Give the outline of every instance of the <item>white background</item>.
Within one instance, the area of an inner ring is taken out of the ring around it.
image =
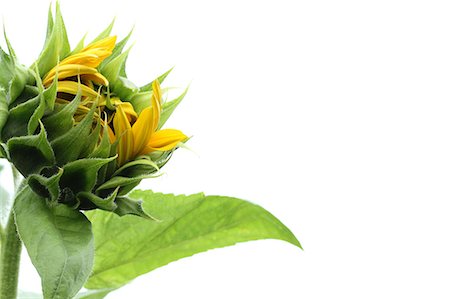
[[[280,218],[301,239],[305,252],[280,241],[258,241],[203,253],[159,269],[135,281],[107,298],[382,298],[450,298],[450,218],[449,191],[450,169],[450,8],[445,1],[135,1],[63,1],[61,5],[73,46],[86,31],[93,37],[107,25],[113,16],[117,16],[115,33],[122,37],[135,25],[133,40],[135,44],[128,62],[129,77],[137,83],[145,83],[175,65],[175,70],[166,85],[183,87],[191,83],[190,92],[168,124],[194,136],[188,145],[195,151],[179,150],[164,170],[167,175],[144,183],[142,187],[164,192],[222,194],[248,199],[263,206]],[[30,64],[38,55],[44,40],[48,1],[2,1],[0,6],[9,37],[23,63]],[[29,263],[22,268],[21,288],[39,291],[39,280]]]

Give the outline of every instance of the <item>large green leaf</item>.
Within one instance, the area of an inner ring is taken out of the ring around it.
[[[101,289],[99,290],[90,290],[83,292],[79,293],[75,298],[76,299],[102,299],[112,291],[115,289]]]
[[[116,288],[121,286],[140,275],[179,259],[210,249],[232,245],[238,242],[269,238],[283,240],[300,247],[300,243],[285,225],[267,211],[256,205],[236,198],[216,196],[206,196],[199,194],[188,196],[180,196],[168,195],[139,190],[131,193],[130,198],[143,200],[143,206],[146,211],[161,221],[151,221],[138,217],[130,216],[120,217],[114,214],[98,210],[89,212],[88,216],[92,223],[95,238],[96,258],[93,272],[85,286],[91,289]]]
[[[44,299],[69,299],[74,297],[82,287],[91,272],[94,254],[94,245],[91,224],[81,212],[73,210],[62,204],[55,204],[49,205],[45,199],[39,196],[27,186],[17,195],[14,206],[14,211],[19,234],[24,243],[29,255],[41,278]]]

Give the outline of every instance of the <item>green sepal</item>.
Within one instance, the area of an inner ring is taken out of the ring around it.
[[[9,91],[9,85],[12,78],[14,74],[14,62],[11,56],[9,55],[0,47],[0,70],[1,68],[0,75],[0,87],[2,87],[5,91]]]
[[[111,146],[110,139],[109,141],[108,129],[106,125],[103,127],[103,131],[101,140],[97,147],[90,153],[88,157],[91,158],[106,158],[110,156]]]
[[[82,38],[71,52],[70,52],[68,56],[70,56],[76,54],[81,51],[84,47],[84,43],[87,35],[87,32]]]
[[[160,221],[149,214],[145,211],[144,210],[142,206],[144,201],[140,200],[134,200],[127,197],[118,197],[116,198],[116,202],[117,208],[113,212],[120,216],[131,215],[133,215],[138,216],[147,219],[156,221]]]
[[[159,123],[158,130],[163,126],[177,107],[183,99],[187,93],[189,88],[190,87],[187,87],[184,92],[175,99],[165,103],[162,106],[162,110]]]
[[[26,84],[22,92],[16,99],[14,102],[9,104],[9,109],[11,109],[29,100],[34,98],[40,94],[39,89],[35,86],[30,85]]]
[[[44,98],[42,94],[39,97],[39,104],[35,111],[33,113],[28,122],[27,129],[28,136],[29,135],[33,135],[39,125],[39,123],[45,112],[46,108],[46,103]]]
[[[141,175],[143,176],[133,177],[128,177],[116,176],[107,181],[97,188],[97,191],[108,190],[113,190],[118,187],[120,187],[119,195],[124,195],[130,192],[132,188],[133,188],[139,184],[142,180],[147,178],[156,177],[153,175]],[[131,188],[129,187],[132,186]]]
[[[55,20],[49,21],[47,32],[47,39],[44,45],[44,47],[39,57],[35,63],[39,70],[39,74],[41,78],[47,73],[70,53],[70,45],[68,39],[66,30],[63,19],[61,13],[59,4],[57,1],[56,6]],[[49,20],[51,20],[50,15],[49,16]],[[49,34],[50,29],[51,33]]]
[[[57,97],[58,77],[58,72],[56,72],[55,77],[52,83],[48,88],[43,91],[43,97],[47,106],[47,108],[51,111],[53,111],[55,103]]]
[[[125,66],[124,65],[131,49],[131,47],[126,50],[126,51],[121,53],[111,60],[106,64],[103,65],[99,68],[101,73],[107,78],[110,83],[116,81],[119,77],[121,68]],[[112,91],[116,92],[115,90]]]
[[[99,66],[98,68],[99,72],[103,73],[104,68],[113,60],[122,53],[122,52],[132,33],[134,28],[133,28],[124,39],[117,43],[116,44],[113,50],[111,55],[106,58],[105,59]],[[124,67],[123,70],[119,70],[119,75],[126,77],[125,71]]]
[[[101,68],[101,72],[108,80],[110,85],[111,91],[123,100],[127,100],[132,99],[133,95],[137,93],[139,89],[130,81],[120,74],[124,72],[125,65],[130,49],[129,47],[126,51],[120,54],[109,62]]]
[[[14,137],[8,140],[7,144],[9,151],[11,161],[20,172],[26,177],[30,174],[35,173],[39,173],[43,168],[53,166],[55,162],[55,156],[51,146],[47,139],[45,128],[41,123],[39,134],[28,136]]]
[[[105,38],[109,36],[113,28],[115,22],[115,18],[113,18],[112,22],[109,24],[107,28],[98,35],[90,44],[92,44]]]
[[[117,168],[117,160],[115,160],[106,165],[105,169],[106,167],[105,177],[108,178],[112,177],[113,174]],[[117,149],[118,141],[114,142],[116,143],[111,144],[110,148],[110,152],[109,156],[116,156],[117,154]]]
[[[158,167],[158,168],[162,168],[168,162],[172,156],[173,152],[177,149],[176,148],[169,151],[163,151],[165,152],[157,151],[153,152],[146,155],[145,156],[146,158],[151,160],[155,162]]]
[[[51,144],[55,153],[57,160],[58,165],[61,166],[71,161],[78,159],[80,155],[83,151],[86,145],[85,140],[86,136],[88,136],[92,127],[93,117],[95,111],[95,107],[93,107],[84,118],[82,121],[68,131],[68,132],[52,141]]]
[[[47,44],[49,40],[52,35],[54,24],[53,16],[52,11],[52,6],[50,3],[49,7],[47,21],[46,39],[45,40],[44,45]]]
[[[9,160],[10,160],[9,153],[7,146],[5,143],[0,143],[0,158],[5,158]]]
[[[161,75],[157,78],[159,83],[162,84],[163,82],[166,78],[172,71],[174,67],[173,67]],[[152,85],[153,81],[152,81],[147,84],[139,88],[139,91],[142,92],[148,92],[152,91]]]
[[[81,99],[81,94],[78,94],[74,99],[67,104],[61,105],[63,108],[57,112],[52,114],[49,116],[44,118],[42,121],[48,132],[49,140],[53,140],[58,137],[66,133],[73,127],[74,123],[73,116],[77,109],[80,103]]]
[[[138,115],[146,108],[150,106],[151,102],[151,98],[152,92],[139,92],[135,94],[128,100],[130,101],[133,106],[134,109]]]
[[[28,134],[28,123],[34,113],[37,109],[41,101],[41,96],[37,94],[37,96],[25,102],[20,104],[9,110],[9,115],[7,120],[3,128],[2,133],[2,140],[6,142],[10,138],[19,136],[23,136]]]
[[[49,177],[43,175],[37,174],[33,174],[29,176],[28,180],[28,184],[33,191],[40,196],[45,197],[43,198],[48,198],[52,201],[56,202],[60,195],[60,190],[59,183],[60,179],[64,172],[62,168],[58,168],[56,173]]]
[[[0,131],[1,133],[5,124],[6,124],[9,112],[8,105],[6,97],[6,94],[4,90],[0,89]]]
[[[7,96],[7,100],[8,104],[13,103],[16,99],[22,92],[24,88],[27,83],[30,83],[34,80],[30,76],[30,71],[25,67],[21,65],[16,62],[15,58],[5,53],[0,46],[0,87],[4,89]],[[9,43],[8,41],[8,46],[10,46]]]
[[[80,154],[79,158],[85,158],[89,156],[93,151],[97,144],[100,137],[100,133],[101,125],[100,123],[97,123],[97,125],[87,137],[85,142],[85,146],[84,148]]]
[[[107,158],[113,156],[115,156],[115,153],[111,154],[111,144],[109,139],[108,130],[107,126],[105,126],[104,125],[100,143],[97,146],[88,156],[88,158]],[[111,162],[103,166],[102,167],[98,172],[97,180],[97,184],[102,184],[104,181],[106,177],[107,171],[109,165],[116,165],[115,161],[111,161]]]
[[[69,188],[75,195],[79,192],[90,192],[94,187],[96,183],[97,177],[97,173],[102,166],[117,158],[116,157],[112,157],[104,159],[94,158],[90,158],[82,159],[71,162],[67,164],[63,167],[64,172],[60,180],[60,185],[61,189]]]
[[[90,201],[92,203],[97,207],[101,209],[109,211],[113,211],[117,208],[117,204],[115,202],[116,197],[118,192],[118,188],[116,188],[112,193],[105,198],[100,197],[90,192],[79,192],[77,195],[78,200],[82,203],[86,201]]]
[[[138,158],[135,160],[127,163],[122,166],[117,170],[115,172],[112,176],[119,176],[132,177],[140,175],[149,174],[155,173],[155,172],[159,171],[159,168],[157,164],[151,160],[147,158],[142,158],[140,159]]]

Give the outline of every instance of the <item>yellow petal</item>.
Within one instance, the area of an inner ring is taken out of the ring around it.
[[[139,153],[140,155],[149,153],[153,151],[168,151],[174,148],[181,142],[187,139],[187,136],[180,131],[175,129],[165,129],[156,132],[152,134],[149,142],[143,150]]]
[[[116,110],[113,121],[114,129],[116,138],[119,138],[117,149],[118,158],[117,159],[119,166],[123,165],[126,162],[133,158],[133,150],[134,142],[131,127],[124,110],[120,104]]]
[[[84,65],[90,67],[97,67],[105,58],[109,56],[112,52],[108,51],[100,50],[93,51],[95,50],[91,50],[89,51],[72,55],[65,59],[60,63],[61,65],[70,64],[75,64]]]
[[[115,45],[115,44],[117,37],[115,36],[110,36],[112,37],[107,37],[91,44],[82,49],[80,52],[84,52],[93,49],[103,49],[107,50],[112,51]]]
[[[142,151],[149,142],[154,129],[152,125],[153,123],[153,108],[149,107],[143,110],[140,114],[137,120],[132,127],[132,129],[134,140],[134,150],[133,155],[136,156]]]
[[[112,51],[114,48],[116,40],[116,36],[111,36],[113,37],[108,37],[96,42],[89,45],[76,54],[72,55],[61,61],[60,65],[69,64],[79,64],[88,66],[92,67],[96,67],[107,57],[112,54]]]
[[[80,74],[88,74],[92,73],[91,71],[86,73],[80,70],[82,68],[95,68],[106,58],[111,55],[114,48],[116,40],[116,36],[111,36],[113,37],[108,37],[96,42],[89,45],[77,53],[70,56],[64,59],[45,76],[43,81],[45,86],[51,83],[56,73],[56,68],[62,73],[69,69],[74,71],[65,73],[66,77],[74,76]],[[100,81],[104,81],[104,77],[100,75]],[[59,76],[58,79],[63,79],[63,77]],[[73,65],[77,65],[79,67],[74,67]]]
[[[116,105],[121,106],[127,118],[130,123],[134,123],[138,117],[137,113],[134,110],[134,108],[130,102],[123,102],[119,100],[116,100],[115,103]]]
[[[68,93],[73,95],[77,94],[79,89],[81,89],[82,96],[92,97],[95,98],[98,96],[98,93],[94,90],[84,85],[77,82],[71,81],[60,81],[59,83],[58,81],[57,91],[60,92]]]
[[[109,84],[108,80],[101,74],[99,73],[96,73],[92,74],[85,74],[81,76],[81,79],[84,80],[88,80],[92,81],[98,85],[101,85],[108,86]]]
[[[43,81],[43,85],[46,86],[52,83],[53,80],[56,74],[57,71],[58,73],[58,80],[61,80],[66,78],[84,74],[94,74],[98,71],[94,68],[78,64],[66,64],[64,65],[60,65],[56,67],[55,67],[44,77]]]
[[[153,92],[151,98],[151,106],[153,110],[153,130],[157,130],[160,118],[161,109],[162,97],[159,81],[157,79],[152,82],[152,90]]]
[[[111,144],[115,142],[116,140],[115,134],[114,133],[109,125],[108,126],[108,131],[109,139]]]

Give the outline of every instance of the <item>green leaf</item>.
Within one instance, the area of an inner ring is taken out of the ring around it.
[[[86,213],[93,224],[93,230],[95,238],[96,258],[93,272],[85,286],[90,289],[113,288],[120,287],[138,276],[151,271],[181,258],[211,249],[232,245],[239,242],[262,239],[277,239],[286,241],[300,248],[300,244],[291,231],[269,212],[258,206],[236,198],[198,194],[187,196],[177,196],[166,194],[162,194],[139,190],[131,193],[130,198],[143,200],[144,210],[161,220],[159,222],[131,216],[119,217],[115,214],[97,210]]]
[[[89,290],[85,292],[80,293],[73,299],[102,299],[112,291],[116,290],[115,289],[109,288],[110,289],[93,290]]]
[[[17,195],[14,207],[14,211],[19,234],[26,248],[32,262],[41,277],[44,299],[64,299],[73,298],[81,288],[91,272],[94,255],[93,238],[90,221],[80,212],[61,204],[49,205],[44,198],[39,196],[27,186]]]

